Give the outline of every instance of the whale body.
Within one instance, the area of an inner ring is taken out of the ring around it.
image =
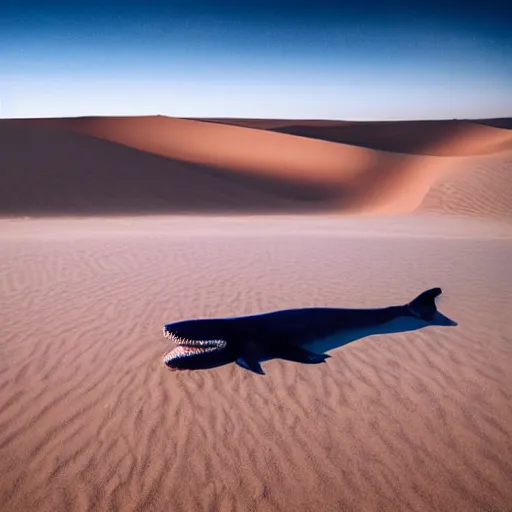
[[[259,314],[226,318],[207,318],[170,323],[163,326],[163,335],[174,343],[174,348],[163,357],[164,365],[173,370],[207,369],[234,362],[246,369],[259,374],[264,374],[261,362],[276,358],[308,364],[324,363],[329,356],[326,352],[360,338],[370,335],[413,330],[432,325],[445,326],[458,325],[454,321],[443,315],[436,309],[435,298],[442,293],[441,288],[433,288],[423,292],[409,303],[382,308],[364,309],[351,309],[319,307],[282,310]]]

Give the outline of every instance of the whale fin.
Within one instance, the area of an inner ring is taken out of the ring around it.
[[[236,359],[236,363],[243,368],[249,370],[253,372],[261,375],[265,375],[265,373],[257,359],[245,356],[246,357],[240,357]]]
[[[332,357],[326,354],[318,354],[300,347],[288,345],[282,345],[276,352],[276,356],[280,358],[285,360],[307,364],[316,364],[324,362],[327,358]]]
[[[442,293],[441,288],[437,287],[425,291],[418,296],[406,305],[410,314],[426,321],[432,320],[437,312],[437,308],[435,302],[435,298]]]

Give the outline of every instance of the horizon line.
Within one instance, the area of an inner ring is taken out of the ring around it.
[[[195,116],[191,117],[183,116],[174,116],[166,114],[129,114],[95,115],[57,116],[21,117],[4,117],[0,116],[0,120],[14,120],[55,119],[78,119],[121,118],[165,117],[172,119],[197,120],[228,120],[273,121],[293,121],[316,122],[346,122],[363,123],[408,122],[428,122],[443,121],[447,122],[454,121],[491,121],[512,120],[512,113],[508,115],[497,117],[477,117],[427,118],[409,118],[375,119],[352,119],[330,118],[312,118],[300,117],[294,118],[286,117],[245,117],[223,116]]]

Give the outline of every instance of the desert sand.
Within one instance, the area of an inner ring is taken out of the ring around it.
[[[0,120],[0,511],[419,511],[512,511],[512,273],[512,131],[508,120],[371,123],[324,121],[176,119],[161,117]],[[432,286],[443,287],[438,309],[459,325],[367,337],[330,352],[328,363],[314,366],[276,360],[263,363],[267,375],[255,375],[233,364],[207,371],[171,372],[161,363],[170,343],[161,334],[161,324],[187,318],[240,315],[296,307],[377,307],[405,303]]]

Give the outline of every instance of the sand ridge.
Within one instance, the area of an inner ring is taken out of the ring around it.
[[[461,168],[472,169],[479,166],[482,179],[496,183],[510,180],[505,173],[494,173],[493,166],[497,156],[503,157],[502,168],[509,168],[508,154],[512,154],[512,131],[504,129],[464,122],[434,122],[429,130],[424,129],[425,122],[364,125],[362,134],[361,123],[346,123],[334,129],[346,128],[352,135],[349,144],[218,123],[155,116],[132,118],[87,118],[20,120],[3,120],[0,124],[4,173],[0,177],[1,214],[5,215],[42,214],[146,213],[243,212],[257,213],[335,211],[342,213],[385,214],[408,213],[420,207],[432,189],[441,190],[444,177]],[[407,151],[396,153],[386,146],[377,151],[367,139],[369,131],[394,144],[410,144]],[[439,157],[420,153],[418,145],[438,149]],[[509,214],[505,195],[500,193],[498,211]],[[482,216],[493,209],[480,204],[474,211]],[[447,204],[451,212],[455,207],[450,199],[440,198],[436,204]],[[403,137],[404,129],[413,138],[423,137],[420,143]],[[319,126],[309,122],[314,130],[330,129],[333,125]],[[456,201],[468,210],[469,199]],[[493,197],[482,197],[483,201],[492,201]],[[489,158],[488,165],[481,158]]]
[[[512,150],[512,133],[510,129],[512,123],[507,119],[472,121],[467,120],[391,121],[368,122],[315,120],[261,120],[213,119],[209,121],[266,130],[309,138],[353,145],[374,149],[409,154],[419,154],[435,156],[462,156],[483,155]]]

